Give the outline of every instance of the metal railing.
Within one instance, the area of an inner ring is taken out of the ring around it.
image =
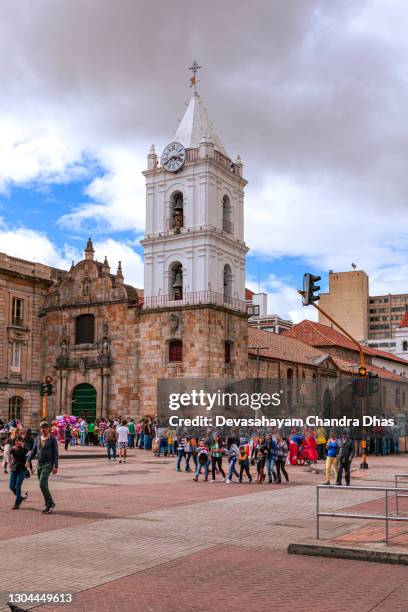
[[[316,500],[317,509],[316,518],[316,539],[320,539],[320,517],[362,519],[380,521],[385,521],[385,542],[388,546],[389,540],[389,521],[408,522],[408,517],[404,517],[396,515],[390,514],[389,507],[389,493],[403,492],[408,494],[408,489],[392,487],[350,486],[345,487],[333,485],[317,485],[316,488],[317,495]],[[347,491],[353,490],[366,491],[376,491],[385,493],[385,512],[383,515],[363,514],[336,512],[320,512],[320,498],[319,493],[320,489],[328,490]]]
[[[148,297],[144,298],[143,305],[143,309],[170,307],[181,307],[185,306],[207,304],[225,307],[233,310],[246,313],[247,311],[247,303],[237,298],[235,298],[209,290],[205,291],[184,293],[182,299],[176,299],[171,295],[161,295]]]
[[[408,497],[408,493],[399,493],[405,489],[400,489],[399,484],[400,481],[404,482],[408,484],[408,474],[404,473],[397,473],[399,474],[395,474],[395,488],[397,489],[396,494],[396,511],[397,517],[399,514],[399,498],[402,497]]]
[[[179,215],[177,216],[175,215],[168,219],[167,220],[166,227],[168,231],[180,229],[184,227],[184,219],[185,219],[183,215]]]

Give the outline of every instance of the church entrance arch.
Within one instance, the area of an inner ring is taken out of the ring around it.
[[[96,420],[96,395],[97,397],[96,389],[91,385],[87,383],[83,383],[76,386],[73,391],[72,398],[72,406],[71,404],[72,415],[83,418],[85,418],[88,422]]]

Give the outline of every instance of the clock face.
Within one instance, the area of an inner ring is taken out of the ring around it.
[[[171,172],[175,172],[181,169],[184,164],[186,157],[186,151],[183,145],[177,142],[173,142],[167,145],[162,154],[161,159],[161,163],[162,167]]]

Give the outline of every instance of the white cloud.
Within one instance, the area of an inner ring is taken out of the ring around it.
[[[260,292],[268,294],[268,314],[276,314],[283,318],[289,319],[296,323],[305,319],[309,319],[317,321],[317,311],[312,307],[303,307],[300,296],[297,290],[282,280],[272,274],[262,281],[260,288],[257,281],[250,279],[246,280],[246,286],[256,293]]]
[[[30,261],[37,262],[52,266],[58,267],[63,269],[68,267],[70,262],[65,253],[60,251],[50,240],[44,233],[39,232],[26,228],[22,228],[12,229],[3,224],[0,224],[0,251],[12,256],[26,259]],[[72,249],[68,253],[72,255]]]
[[[295,257],[305,259],[305,264],[315,269],[349,270],[352,262],[371,276],[371,293],[381,293],[389,281],[389,291],[408,292],[408,280],[406,262],[408,258],[408,245],[406,238],[408,231],[408,207],[404,210],[383,206],[370,205],[370,196],[364,188],[356,183],[339,185],[337,192],[334,184],[326,177],[318,177],[300,185],[293,177],[279,177],[270,175],[263,187],[249,191],[246,216],[246,239],[255,252],[275,258],[284,257]]]
[[[83,252],[69,245],[65,245],[61,250],[48,238],[46,234],[22,227],[18,228],[9,227],[0,219],[0,252],[4,252],[8,255],[17,257],[63,269],[69,269],[72,261],[77,262],[83,259]],[[102,262],[107,255],[112,274],[116,273],[118,262],[121,261],[125,282],[139,288],[143,287],[143,261],[140,255],[133,250],[130,244],[124,243],[110,239],[94,242],[95,258]]]
[[[111,273],[115,274],[117,269],[118,262],[121,261],[122,265],[122,271],[125,279],[125,283],[132,285],[138,288],[143,288],[143,261],[140,255],[133,250],[128,244],[119,242],[112,239],[108,239],[102,242],[94,241],[95,256],[99,261],[103,261],[106,254],[111,269]]]
[[[91,198],[92,202],[82,204],[73,211],[64,215],[60,218],[59,223],[62,227],[86,230],[92,227],[92,231],[100,229],[111,231],[130,230],[140,231],[144,229],[145,221],[145,195],[144,178],[140,170],[146,166],[146,156],[147,146],[142,153],[138,153],[136,146],[128,149],[116,147],[99,153],[99,161],[104,168],[106,173],[94,179],[88,186],[85,193]]]

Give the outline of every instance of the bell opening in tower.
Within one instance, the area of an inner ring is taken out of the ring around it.
[[[169,279],[170,279],[169,288],[170,299],[174,300],[179,301],[183,300],[183,268],[181,263],[176,262],[171,265]]]
[[[225,264],[223,276],[224,276],[223,289],[224,302],[230,303],[229,302],[231,301],[232,293],[232,272],[231,268],[229,264]]]
[[[184,225],[184,206],[183,195],[180,191],[176,191],[171,197],[170,204],[170,210],[169,229],[173,229],[179,231]]]

